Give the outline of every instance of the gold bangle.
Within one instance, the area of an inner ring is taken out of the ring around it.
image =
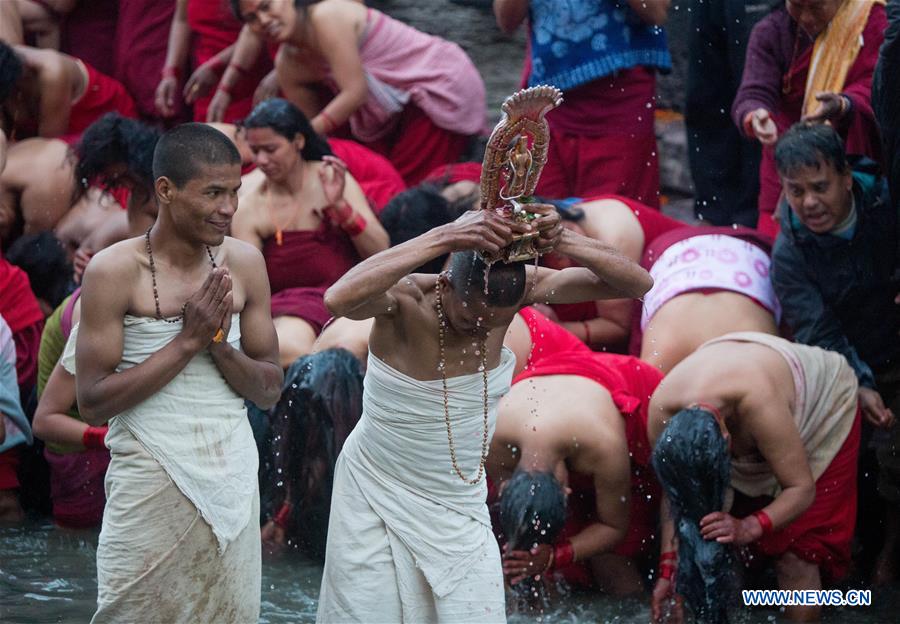
[[[225,334],[224,329],[220,327],[212,339],[212,342],[218,344],[222,342],[225,338]]]

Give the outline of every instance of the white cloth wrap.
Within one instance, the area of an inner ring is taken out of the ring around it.
[[[776,323],[780,322],[781,309],[769,277],[771,260],[765,251],[752,243],[732,236],[715,234],[694,236],[675,243],[662,252],[649,271],[654,281],[654,285],[644,298],[641,321],[641,327],[644,331],[655,313],[667,302],[677,296],[696,289],[713,288],[732,291],[754,298],[765,306],[775,317]]]
[[[157,463],[158,462],[183,494],[192,502],[215,534],[220,552],[240,534],[250,521],[257,522],[251,512],[258,494],[258,455],[243,399],[227,383],[209,353],[205,350],[198,353],[171,382],[143,402],[110,419],[106,443],[114,458],[122,440],[128,447],[133,436]],[[170,323],[156,319],[125,315],[123,354],[117,372],[136,366],[169,343],[181,331],[182,323]],[[240,315],[234,314],[228,340],[232,347],[240,349]],[[62,358],[67,369],[74,356],[75,339],[70,337]],[[77,334],[77,325],[71,335]]]
[[[758,344],[771,348],[784,358],[791,371],[795,392],[793,416],[806,452],[813,478],[817,480],[822,475],[843,445],[856,419],[858,382],[855,373],[841,354],[816,347],[789,342],[782,338],[758,332],[735,332],[705,342],[700,348],[725,342],[741,342]],[[732,458],[731,487],[749,496],[776,496],[781,490],[768,462],[760,456]]]
[[[420,381],[400,373],[370,353],[364,387],[364,410],[360,421],[346,441],[336,467],[326,558],[318,616],[318,622],[375,621],[505,621],[502,572],[497,544],[491,532],[484,476],[476,486],[464,483],[452,468],[444,416],[444,402],[441,380]],[[474,477],[480,460],[484,423],[483,376],[481,372],[448,379],[448,403],[458,465],[467,477]],[[489,437],[493,435],[498,402],[509,389],[516,357],[504,347],[500,365],[488,374]],[[385,546],[374,554],[354,545],[360,535],[366,535],[366,544],[381,542]],[[392,565],[379,566],[373,563],[386,553]]]

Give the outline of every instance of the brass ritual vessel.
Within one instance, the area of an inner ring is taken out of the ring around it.
[[[506,99],[501,108],[503,115],[491,134],[485,152],[480,182],[480,208],[499,212],[506,218],[513,221],[528,222],[536,217],[527,211],[527,204],[533,201],[533,194],[546,161],[550,136],[545,114],[562,103],[562,92],[554,87],[543,85],[521,90]],[[482,259],[489,264],[501,260],[507,263],[533,259],[540,255],[535,246],[538,236],[537,232],[516,236],[513,243],[495,255],[482,253]]]

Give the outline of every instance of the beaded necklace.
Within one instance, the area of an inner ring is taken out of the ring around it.
[[[162,317],[159,301],[155,267],[150,239],[151,226],[145,233],[146,247],[149,261],[156,312],[156,318],[168,323],[177,323],[183,321],[187,301],[181,306],[181,315],[171,318]],[[217,268],[216,262],[209,246],[205,245],[206,250],[210,259],[213,269]]]
[[[477,475],[473,478],[467,478],[460,469],[457,461],[449,413],[449,395],[447,385],[445,349],[445,337],[446,323],[442,301],[440,274],[435,283],[436,306],[439,328],[439,370],[441,371],[443,394],[444,416],[448,439],[448,443],[452,466],[455,472],[461,480],[470,485],[478,484],[482,479],[489,448],[488,372],[487,368],[485,339],[481,338],[479,342],[479,351],[481,358],[481,370],[483,378],[483,436],[481,454]]]

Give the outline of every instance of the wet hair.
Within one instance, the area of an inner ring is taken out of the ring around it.
[[[389,235],[392,247],[417,237],[436,227],[452,222],[472,207],[470,198],[451,203],[441,194],[438,186],[426,183],[399,193],[388,202],[380,216],[380,221]],[[445,254],[424,264],[413,271],[417,273],[437,274],[442,270],[449,254]]]
[[[733,556],[730,546],[702,538],[699,524],[701,519],[708,514],[722,509],[730,479],[730,456],[727,443],[722,434],[715,416],[708,409],[688,408],[680,411],[672,417],[660,437],[652,454],[653,467],[669,501],[679,545],[678,558],[677,592],[681,594],[699,621],[715,624],[727,622],[728,597],[733,595],[734,581],[732,568]]]
[[[234,165],[240,167],[241,161],[240,155],[232,140],[223,133],[204,123],[184,123],[166,132],[158,140],[153,154],[152,171],[154,179],[165,176],[172,181],[176,187],[181,188],[200,175],[204,166],[213,166]]]
[[[272,497],[276,512],[285,501],[292,504],[292,512],[286,531],[291,544],[311,556],[324,560],[335,463],[345,441],[362,414],[363,373],[358,359],[346,349],[330,349],[299,358],[287,369],[281,397],[272,413],[272,425],[276,491]]]
[[[566,515],[566,504],[564,492],[561,484],[551,472],[536,471],[530,472],[518,468],[510,480],[504,485],[500,499],[500,522],[504,537],[511,548],[519,550],[528,550],[536,544],[552,543],[563,527]]]
[[[37,234],[25,235],[17,239],[4,254],[9,261],[23,270],[28,276],[32,290],[37,298],[41,299],[54,309],[74,290],[73,268],[67,257],[66,251],[61,242],[50,232],[42,232]]]
[[[474,295],[483,297],[488,305],[499,307],[506,307],[518,304],[525,293],[526,279],[526,270],[523,262],[507,263],[499,261],[490,266],[489,271],[487,265],[475,251],[456,251],[450,256],[449,280],[457,296],[464,301],[470,300]],[[488,285],[486,290],[485,283],[486,273]]]
[[[551,472],[539,471],[528,472],[518,468],[503,487],[499,501],[499,519],[504,541],[512,550],[529,550],[537,544],[552,544],[563,528],[566,517],[566,501],[562,485]],[[528,577],[512,587],[511,605],[515,611],[549,607],[548,597],[543,583]]]
[[[323,156],[334,154],[326,140],[315,132],[306,116],[295,106],[283,98],[272,98],[262,102],[255,107],[248,117],[241,122],[241,126],[246,129],[261,128],[269,128],[291,142],[299,133],[305,138],[304,145],[300,153],[304,160],[321,160]]]
[[[0,40],[0,102],[5,101],[13,92],[23,72],[23,65],[12,46]]]
[[[799,169],[808,167],[818,169],[824,164],[832,166],[837,172],[844,173],[849,170],[844,144],[837,132],[830,126],[822,124],[809,124],[800,122],[793,125],[779,140],[775,149],[775,160],[778,173],[782,175],[789,175]]]
[[[75,168],[76,186],[82,194],[89,184],[111,166],[125,164],[129,175],[140,184],[140,190],[150,196],[153,192],[154,179],[153,168],[154,151],[161,135],[161,131],[136,120],[124,117],[117,113],[107,113],[88,127],[83,134],[75,149],[77,164]],[[110,181],[107,186],[118,186],[114,181]]]

